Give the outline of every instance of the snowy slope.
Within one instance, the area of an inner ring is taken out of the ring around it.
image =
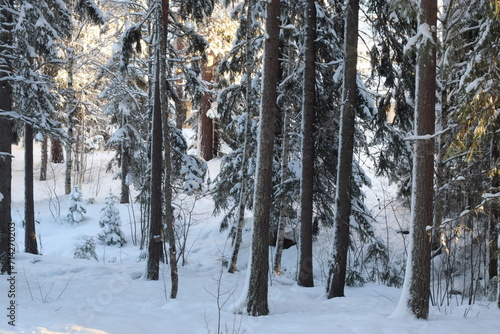
[[[100,244],[96,237],[100,230],[98,223],[100,212],[110,191],[119,195],[119,181],[103,171],[112,153],[98,152],[88,159],[91,170],[83,187],[84,199],[94,198],[95,204],[86,204],[86,219],[77,226],[70,226],[64,219],[67,213],[67,199],[62,182],[63,165],[54,165],[54,172],[49,168],[49,180],[44,182],[35,181],[36,196],[35,200],[36,226],[43,255],[37,256],[18,252],[15,259],[16,327],[9,326],[7,317],[9,304],[7,276],[0,276],[0,307],[3,313],[0,318],[0,333],[106,333],[121,334],[162,333],[217,333],[220,324],[220,333],[357,333],[498,334],[500,313],[493,303],[479,302],[474,306],[451,305],[443,309],[431,308],[430,321],[390,318],[397,305],[400,289],[371,284],[360,287],[346,289],[346,297],[329,300],[325,298],[323,281],[318,273],[317,288],[299,288],[291,278],[296,260],[296,249],[292,247],[284,252],[285,275],[279,278],[272,277],[269,295],[271,315],[257,318],[232,313],[232,306],[241,295],[246,277],[249,254],[250,225],[245,229],[244,240],[239,258],[239,273],[229,275],[222,267],[222,260],[229,257],[231,250],[225,233],[219,233],[219,219],[211,215],[211,200],[205,197],[197,202],[187,243],[187,264],[179,269],[179,291],[177,300],[166,299],[170,289],[168,265],[159,281],[153,282],[144,280],[145,260],[140,260],[141,250],[131,242],[131,234],[134,218],[129,205],[117,205],[121,213],[122,228],[128,243],[122,248]],[[401,253],[404,246],[404,238],[397,233],[405,222],[395,221],[392,211],[401,209],[390,200],[390,187],[381,180],[374,180],[373,190],[365,190],[368,196],[367,206],[374,209],[379,222],[379,232],[390,237],[393,254]],[[16,227],[18,249],[24,250],[23,207],[23,157],[22,148],[14,146],[13,217]],[[99,261],[73,258],[75,244],[92,235],[97,242],[96,252]],[[315,244],[315,253],[327,260],[328,245]],[[218,171],[218,160],[210,161],[211,177]],[[317,273],[324,271],[324,261],[315,263]]]

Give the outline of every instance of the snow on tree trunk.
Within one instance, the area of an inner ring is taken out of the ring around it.
[[[301,150],[302,162],[300,190],[300,229],[299,258],[297,280],[298,285],[308,287],[314,286],[313,277],[312,231],[313,209],[313,191],[314,169],[315,152],[314,151],[314,127],[316,99],[316,94],[315,90],[316,80],[315,72],[316,52],[315,42],[316,38],[316,5],[314,0],[308,0],[305,11],[306,21],[305,57],[303,97],[302,120],[302,141]]]
[[[332,261],[330,265],[327,288],[328,298],[343,297],[345,284],[349,238],[349,232],[351,208],[353,157],[355,117],[357,102],[357,74],[356,70],[357,60],[358,20],[359,0],[347,0],[347,12],[345,22],[345,52],[341,119],[340,123],[338,164],[336,197],[335,201],[334,234]]]
[[[435,130],[436,76],[436,30],[437,4],[436,0],[421,0],[419,10],[419,25],[417,35],[421,37],[417,44],[416,94],[415,119],[414,131],[416,138],[414,145],[412,191],[410,229],[410,238],[411,238],[403,291],[395,315],[400,315],[408,312],[419,319],[427,319],[429,311],[430,287],[430,261],[431,229],[433,220],[434,180],[434,140],[432,136]]]
[[[12,122],[5,116],[0,116],[0,147],[0,274],[7,273],[11,274],[11,259],[10,254],[15,250],[11,248],[13,244],[9,242],[9,235],[12,221],[11,212],[11,189],[12,169],[11,142]],[[2,62],[0,64],[0,78],[3,83],[0,87],[0,110],[8,111],[12,110],[12,89],[11,82],[5,78],[10,74],[11,70],[9,62]],[[5,5],[0,15],[0,20],[2,28],[0,35],[0,54],[8,54],[9,48],[13,43],[12,36],[10,31],[12,19],[11,11]],[[13,6],[13,0],[7,1],[11,9]]]
[[[40,171],[39,180],[41,181],[45,181],[47,177],[47,173],[48,155],[48,139],[45,135],[41,144],[41,160]]]
[[[204,92],[202,99],[202,102],[200,114],[200,140],[199,138],[200,146],[200,156],[206,161],[211,160],[214,156],[214,123],[212,118],[208,114],[213,98],[212,94],[209,92]],[[213,59],[202,63],[202,80],[206,82],[208,86],[208,90],[212,88],[212,81],[214,72],[213,55],[208,57]]]
[[[275,122],[277,113],[277,81],[280,73],[279,54],[279,34],[280,0],[271,0],[267,5],[266,23],[265,25],[266,37],[264,45],[262,90],[261,105],[259,120],[257,166],[255,181],[254,200],[254,218],[251,253],[251,264],[249,275],[247,302],[247,314],[254,316],[267,315],[269,311],[267,298],[268,292],[268,283],[269,229],[270,211],[272,203],[272,171]]]
[[[27,123],[25,125],[24,139],[25,143],[24,151],[25,149],[25,252],[33,254],[38,254],[38,250],[36,236],[34,212],[34,205],[33,164],[33,126]]]

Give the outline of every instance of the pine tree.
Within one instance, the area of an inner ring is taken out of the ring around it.
[[[85,218],[86,211],[83,200],[83,194],[78,185],[75,185],[73,191],[69,194],[68,203],[68,208],[67,221],[71,224],[77,224],[83,221]]]
[[[277,97],[278,79],[280,72],[279,60],[280,0],[273,0],[267,4],[266,13],[266,38],[264,42],[263,71],[262,96],[259,120],[259,131],[257,164],[255,181],[254,200],[254,220],[252,240],[252,256],[249,274],[249,284],[246,309],[249,315],[256,316],[266,315],[269,313],[267,297],[268,287],[268,272],[269,232],[272,197],[272,177],[273,155],[275,120],[277,113]]]
[[[107,245],[115,245],[119,244],[120,247],[124,245],[126,242],[123,231],[121,229],[121,222],[120,213],[118,209],[115,205],[116,197],[111,192],[106,198],[106,205],[101,210],[101,214],[99,220],[99,225],[102,229],[97,238]]]
[[[415,135],[413,166],[412,197],[410,229],[411,239],[409,254],[405,276],[405,284],[400,302],[405,304],[404,308],[410,311],[413,316],[420,319],[427,319],[429,310],[430,286],[430,230],[433,219],[434,179],[434,142],[433,137],[435,130],[436,77],[436,43],[437,5],[436,0],[421,0],[419,10],[419,26],[417,32],[418,43],[417,48],[416,91],[415,122]]]
[[[357,74],[356,70],[357,60],[358,18],[359,0],[348,0],[346,4],[347,12],[345,22],[345,41],[344,70],[342,94],[342,109],[341,124],[339,136],[340,140],[338,160],[337,188],[335,206],[335,237],[333,243],[333,258],[330,267],[327,290],[329,298],[344,296],[344,290],[347,265],[347,256],[349,241],[349,233],[352,195],[353,157],[356,108],[358,104],[357,97]]]

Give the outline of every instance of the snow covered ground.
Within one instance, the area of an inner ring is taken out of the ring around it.
[[[170,291],[169,268],[165,267],[160,281],[147,281],[143,278],[146,262],[140,259],[141,251],[131,240],[134,218],[130,205],[118,205],[127,242],[124,247],[106,246],[98,242],[100,212],[110,191],[119,195],[119,180],[113,180],[113,175],[104,173],[105,165],[114,153],[98,152],[89,158],[87,178],[82,189],[84,199],[94,198],[94,204],[86,204],[86,219],[75,227],[65,222],[68,196],[63,195],[63,165],[54,165],[49,170],[47,182],[35,181],[35,203],[36,227],[42,255],[37,256],[24,253],[23,204],[23,153],[21,147],[14,147],[13,178],[13,217],[16,226],[17,248],[14,280],[4,274],[0,279],[0,333],[93,333],[133,334],[158,333],[218,333],[305,333],[444,334],[500,334],[500,312],[492,302],[479,302],[471,306],[458,303],[442,308],[432,307],[429,321],[390,317],[399,300],[400,289],[372,284],[346,289],[346,297],[327,300],[324,291],[324,284],[319,277],[315,288],[298,287],[291,278],[296,260],[296,247],[285,250],[283,260],[285,272],[281,277],[270,277],[269,299],[271,315],[257,318],[233,313],[233,305],[239,298],[243,290],[247,269],[250,231],[247,226],[239,259],[239,273],[228,274],[221,263],[230,256],[231,248],[225,233],[219,233],[219,218],[211,216],[212,206],[210,198],[201,198],[196,204],[191,229],[188,236],[186,265],[179,268],[179,291],[177,300],[166,298]],[[387,217],[399,208],[391,202],[391,188],[381,180],[375,179],[373,190],[366,190],[368,197],[367,205],[376,211],[380,233],[391,237],[391,253],[401,253],[404,246],[403,236],[397,233],[406,222]],[[87,237],[95,237],[98,261],[73,258],[75,246]],[[9,325],[10,301],[15,300],[15,327]],[[327,253],[328,245],[315,245],[316,254]],[[218,161],[210,161],[212,179],[217,170]],[[9,297],[10,284],[15,281],[15,298]],[[316,262],[317,271],[321,273],[321,262]],[[40,158],[35,157],[36,169]]]

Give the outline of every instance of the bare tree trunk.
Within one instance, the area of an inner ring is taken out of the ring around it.
[[[262,94],[259,129],[257,167],[256,172],[254,198],[254,222],[252,240],[251,263],[247,301],[247,311],[249,315],[256,316],[265,315],[269,313],[267,296],[268,292],[268,271],[269,241],[270,211],[272,203],[272,171],[275,122],[278,110],[276,102],[277,96],[277,79],[280,75],[279,48],[280,0],[271,0],[267,5],[266,24],[265,29],[267,37],[264,44]]]
[[[166,98],[167,94],[166,87],[166,45],[168,26],[169,0],[161,0],[162,9],[161,10],[161,23],[162,23],[160,36],[161,49],[160,64],[161,74],[160,72],[161,96],[162,96],[161,105],[163,113],[163,138],[165,161],[165,189],[164,193],[165,199],[165,222],[166,230],[169,246],[169,260],[171,275],[171,292],[170,297],[175,300],[178,290],[178,278],[177,261],[176,242],[174,226],[174,218],[172,202],[171,172],[171,160],[170,137],[168,122],[168,110]]]
[[[24,142],[25,140],[25,218],[25,253],[38,254],[38,250],[36,236],[34,213],[34,207],[33,164],[33,126],[25,122]]]
[[[64,161],[63,145],[61,141],[58,139],[51,138],[51,162],[54,163],[63,163]]]
[[[147,267],[147,280],[159,280],[159,264],[163,254],[162,210],[162,175],[162,142],[163,138],[162,129],[162,124],[161,81],[161,65],[160,56],[161,50],[160,43],[162,43],[161,37],[157,37],[156,45],[154,48],[154,72],[155,78],[154,85],[152,134],[151,155],[151,195],[150,226],[148,252]],[[157,26],[157,31],[162,30]],[[155,2],[154,6],[159,6]],[[159,14],[159,19],[163,15]],[[158,26],[160,21],[158,20]]]
[[[285,195],[281,200],[280,211],[280,215],[278,225],[277,235],[276,242],[276,248],[273,271],[274,269],[275,274],[279,276],[281,272],[281,262],[284,244],[285,229],[288,216],[288,209],[287,204],[288,200]],[[281,160],[281,183],[282,189],[287,176],[286,170],[289,160],[289,140],[288,127],[289,119],[288,112],[285,110],[283,118],[283,138]]]
[[[314,287],[313,274],[312,235],[313,205],[313,195],[314,161],[315,156],[314,147],[314,128],[316,97],[315,87],[316,81],[315,73],[316,51],[315,41],[316,39],[316,7],[314,0],[307,0],[307,5],[305,10],[306,22],[305,58],[303,98],[302,119],[302,142],[301,149],[302,161],[300,203],[300,230],[299,257],[297,281],[298,285],[306,287]]]
[[[333,257],[330,267],[327,288],[328,298],[343,297],[345,284],[349,238],[349,232],[351,209],[353,150],[354,144],[355,117],[357,104],[357,73],[356,69],[357,63],[358,19],[359,0],[347,0],[347,12],[345,22],[345,43],[343,88],[342,101],[342,110],[340,126],[340,144],[338,158],[337,191],[336,191],[334,224],[335,234],[333,249]]]
[[[67,62],[67,102],[66,110],[67,114],[67,130],[68,140],[65,147],[66,153],[66,160],[65,183],[65,194],[70,194],[72,190],[72,181],[73,161],[72,157],[73,135],[73,115],[75,111],[76,107],[74,103],[75,98],[73,86],[73,64],[74,60],[73,55],[73,50],[70,46],[68,49]]]
[[[419,29],[427,29],[431,31],[433,40],[426,38],[418,44],[417,55],[416,82],[415,131],[417,138],[414,144],[411,217],[410,226],[411,247],[407,264],[404,289],[400,303],[406,303],[405,307],[418,319],[427,319],[429,310],[430,288],[430,257],[431,233],[428,229],[432,227],[433,216],[434,182],[434,139],[425,137],[435,133],[436,71],[436,34],[437,4],[436,0],[421,0],[419,10]],[[406,301],[404,295],[408,296]]]
[[[12,122],[5,116],[0,116],[0,148],[0,274],[6,273],[10,274],[12,270],[12,260],[11,255],[15,251],[14,244],[10,242],[10,236],[12,236],[11,197],[12,161],[11,135],[12,131]],[[12,26],[12,13],[9,9],[13,9],[13,0],[8,0],[6,6],[2,8],[0,15],[0,22],[2,26],[0,33],[0,54],[4,54],[8,55],[13,42],[11,30]],[[5,111],[12,111],[12,89],[11,82],[5,78],[11,74],[10,62],[0,62],[0,79],[2,79],[2,85],[0,85],[0,110]]]
[[[206,161],[211,160],[214,156],[214,126],[213,119],[207,116],[207,114],[211,106],[212,100],[213,99],[212,94],[205,92],[202,98],[202,102],[200,116],[199,124],[200,128],[200,154],[202,158]],[[210,63],[207,62],[202,64],[202,80],[208,83],[208,89],[212,88],[211,82],[213,78],[214,66],[212,62]]]
[[[124,143],[122,143],[120,148],[121,150],[121,190],[120,203],[129,203],[130,199],[130,190],[128,182],[128,178],[130,161],[129,147],[126,147]],[[125,116],[123,120],[123,125],[127,124]]]
[[[45,181],[47,177],[47,173],[48,155],[48,139],[45,135],[44,138],[41,144],[41,162],[39,180],[41,181]]]

